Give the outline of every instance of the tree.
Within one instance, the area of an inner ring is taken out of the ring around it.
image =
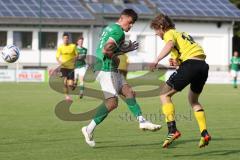
[[[234,29],[234,35],[238,36],[239,38],[240,36],[240,22],[235,22]],[[232,2],[234,4],[240,9],[240,0],[230,0],[230,2]]]

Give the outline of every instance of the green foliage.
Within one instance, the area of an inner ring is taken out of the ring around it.
[[[237,6],[239,9],[240,7],[240,1],[238,0],[230,0],[230,2],[231,2]]]
[[[234,35],[238,35],[236,36],[240,37],[240,22],[235,22],[234,29]],[[232,2],[234,4],[240,9],[240,0],[230,0],[230,2]]]

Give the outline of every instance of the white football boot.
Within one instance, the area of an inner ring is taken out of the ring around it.
[[[162,127],[161,125],[150,123],[152,122],[146,120],[139,123],[139,128],[143,130],[157,131],[158,130]]]
[[[88,133],[87,130],[87,126],[84,126],[82,129],[82,134],[83,134],[85,138],[85,142],[91,147],[95,147],[95,141],[93,139],[93,135]]]

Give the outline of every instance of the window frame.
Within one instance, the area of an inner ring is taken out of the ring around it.
[[[17,46],[19,49],[24,50],[32,50],[33,48],[33,31],[18,30],[14,30],[13,33],[13,44]],[[24,40],[28,39],[25,37],[23,37],[23,33],[30,33],[31,34],[30,37],[31,38],[30,41],[32,42],[29,43],[30,47],[29,48],[27,47],[23,47],[23,41]],[[15,36],[16,33],[21,33],[20,40],[21,38],[21,44],[22,46],[20,46],[14,41],[16,41]]]

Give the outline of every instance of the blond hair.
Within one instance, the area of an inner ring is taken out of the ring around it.
[[[175,29],[175,25],[172,21],[168,16],[163,14],[160,14],[158,15],[152,20],[150,28],[151,27],[152,29],[159,30],[157,29],[162,29],[164,31],[168,31],[170,29]]]

